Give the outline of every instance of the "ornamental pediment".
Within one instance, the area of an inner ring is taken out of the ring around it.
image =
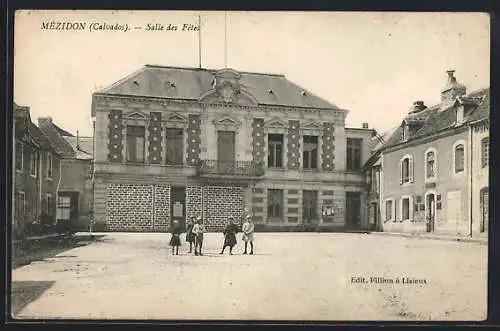
[[[320,124],[313,121],[309,122],[308,122],[302,125],[302,129],[307,130],[321,130],[321,128],[322,128]]]
[[[287,123],[286,123],[278,118],[273,118],[268,121],[264,123],[265,127],[274,128],[283,128],[283,129],[287,128]]]
[[[224,126],[228,126],[226,125],[233,126],[240,126],[241,124],[241,122],[235,119],[228,115],[225,115],[221,117],[220,118],[213,121],[214,125],[219,126],[223,125]]]
[[[131,111],[133,112],[125,113],[123,116],[124,119],[139,120],[145,120],[148,118],[147,114],[144,113],[140,111]]]
[[[176,112],[174,112],[168,115],[166,119],[167,122],[187,122],[188,120],[186,117]]]

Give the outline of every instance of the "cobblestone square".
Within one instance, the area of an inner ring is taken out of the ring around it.
[[[178,256],[172,256],[168,242],[170,235],[162,233],[105,233],[85,245],[62,252],[55,256],[14,269],[12,274],[14,311],[16,318],[121,319],[223,319],[288,320],[481,320],[486,318],[487,304],[487,244],[342,233],[256,233],[255,256],[242,255],[243,245],[240,235],[233,256],[219,254],[224,235],[217,233],[207,233],[205,239],[204,256],[188,255],[185,241]]]

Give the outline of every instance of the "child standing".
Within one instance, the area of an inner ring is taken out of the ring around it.
[[[245,249],[243,254],[247,254],[247,248],[249,242],[250,244],[251,250],[249,255],[253,255],[253,251],[254,231],[254,225],[253,223],[250,215],[247,215],[244,223],[242,227],[243,235],[243,239],[245,243]]]
[[[196,257],[198,255],[203,256],[202,252],[203,240],[203,235],[205,230],[201,217],[197,217],[197,218],[192,231],[195,235],[195,253]]]
[[[191,217],[188,221],[188,223],[186,233],[186,241],[189,242],[189,253],[192,253],[192,249],[195,244],[195,239],[196,235],[193,232],[193,228],[195,224],[195,221],[193,217]]]
[[[174,255],[174,248],[175,250],[175,255],[178,255],[179,246],[181,245],[180,239],[181,229],[179,222],[175,220],[172,225],[171,228],[171,234],[172,234],[170,242],[170,246],[172,246],[172,255]]]

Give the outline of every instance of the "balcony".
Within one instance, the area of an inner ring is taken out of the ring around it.
[[[207,177],[230,178],[251,179],[263,176],[265,172],[263,164],[250,161],[229,161],[207,160],[200,160],[200,162],[197,166],[196,173],[198,176]]]

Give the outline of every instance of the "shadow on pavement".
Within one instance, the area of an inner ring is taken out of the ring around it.
[[[94,242],[101,242],[106,241],[105,235],[93,235],[92,238],[88,235],[75,235],[71,237],[63,239],[47,239],[28,243],[24,243],[23,247],[17,256],[12,257],[12,270],[13,270],[36,261],[42,261],[49,258],[59,258],[64,256],[56,256],[59,254],[77,247],[85,246]],[[72,255],[65,255],[65,257],[76,257]]]
[[[13,281],[12,284],[11,307],[11,314],[12,318],[16,318],[16,317],[22,309],[32,302],[36,300],[47,290],[56,282],[52,281]]]

